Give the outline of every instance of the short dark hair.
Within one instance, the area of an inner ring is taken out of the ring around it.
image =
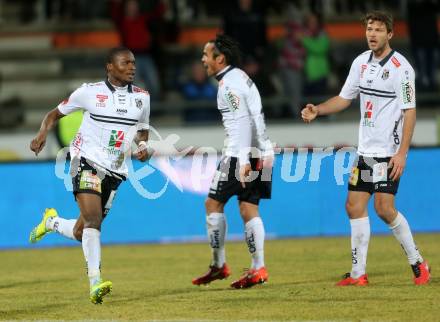
[[[126,47],[122,46],[118,47],[115,47],[110,49],[107,55],[106,62],[107,63],[109,64],[113,62],[116,56],[124,52],[131,52],[131,50]]]
[[[394,25],[393,17],[391,14],[381,11],[372,11],[367,13],[363,19],[363,21],[366,27],[370,20],[374,21],[378,21],[384,23],[386,27],[388,33],[393,31],[393,23]]]
[[[237,41],[231,37],[223,34],[217,34],[215,39],[209,41],[210,44],[211,42],[214,46],[213,54],[214,58],[222,54],[225,56],[226,64],[237,67],[241,65],[241,52],[240,47]]]

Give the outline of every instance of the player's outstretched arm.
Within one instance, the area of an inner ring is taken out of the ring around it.
[[[59,119],[66,116],[60,112],[58,108],[54,108],[54,109],[47,113],[45,117],[42,122],[40,129],[35,137],[30,144],[30,148],[37,156],[40,151],[44,148],[48,132],[53,128]]]
[[[305,123],[309,123],[314,120],[318,116],[323,115],[327,115],[337,113],[345,109],[350,105],[351,101],[340,96],[334,96],[328,100],[318,105],[311,104],[307,104],[305,108],[301,112],[302,117]]]

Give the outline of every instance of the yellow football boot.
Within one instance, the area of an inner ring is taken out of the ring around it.
[[[30,234],[29,239],[30,243],[35,243],[42,239],[44,235],[52,231],[46,228],[46,223],[49,218],[53,218],[58,216],[57,211],[53,208],[47,208],[44,213],[42,221],[35,227],[33,229]]]
[[[112,292],[112,283],[113,282],[109,281],[102,282],[102,280],[101,280],[91,287],[90,292],[90,299],[92,303],[97,304],[102,304],[103,300],[103,297]]]

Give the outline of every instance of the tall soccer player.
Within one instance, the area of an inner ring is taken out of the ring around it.
[[[408,223],[404,215],[395,208],[395,196],[397,192],[400,178],[403,173],[416,121],[416,101],[414,81],[415,77],[413,69],[404,56],[391,48],[389,42],[393,35],[393,19],[388,13],[375,11],[365,15],[366,37],[369,50],[359,55],[353,62],[348,76],[340,94],[318,105],[308,104],[302,111],[302,119],[308,123],[314,120],[317,116],[337,113],[347,108],[360,93],[360,107],[361,117],[359,129],[358,157],[354,163],[349,181],[346,208],[350,221],[351,229],[352,269],[337,285],[342,286],[356,285],[360,286],[369,284],[366,272],[367,253],[370,237],[370,225],[367,210],[367,205],[373,193],[375,210],[379,216],[389,227],[405,252],[414,275],[414,283],[418,285],[429,283],[430,277],[428,263],[423,259],[415,243]]]
[[[227,139],[227,143],[211,185],[208,197],[205,204],[207,231],[212,251],[212,261],[208,271],[205,275],[193,279],[192,283],[196,285],[208,284],[215,280],[227,278],[230,274],[230,270],[226,262],[225,254],[226,218],[224,212],[224,206],[232,196],[237,195],[240,212],[245,228],[245,237],[251,258],[251,267],[238,279],[230,285],[234,288],[247,288],[257,284],[265,282],[269,279],[264,260],[264,246],[265,232],[262,219],[259,214],[259,205],[260,199],[269,199],[271,195],[271,175],[273,155],[273,149],[271,143],[266,134],[265,124],[260,95],[256,86],[250,78],[238,67],[240,59],[240,53],[238,45],[233,39],[224,35],[218,35],[215,40],[211,40],[205,45],[202,58],[203,63],[209,76],[215,76],[219,84],[217,99],[217,104],[222,117]]]
[[[100,240],[101,224],[111,207],[117,189],[121,182],[125,180],[128,174],[125,158],[133,140],[138,144],[136,158],[144,162],[148,157],[147,148],[150,107],[149,93],[131,84],[135,75],[135,60],[131,51],[123,47],[111,49],[106,63],[107,77],[103,82],[84,84],[73,92],[70,97],[48,113],[42,122],[40,130],[29,146],[36,155],[44,148],[47,135],[59,119],[81,108],[85,111],[82,123],[70,146],[71,169],[74,196],[80,211],[78,220],[69,220],[59,217],[56,210],[52,208],[46,209],[42,220],[30,233],[30,242],[34,243],[40,240],[48,233],[54,231],[68,238],[81,242],[86,262],[90,284],[90,301],[96,304],[102,303],[103,297],[112,290],[112,282],[102,280],[100,274],[101,250]]]

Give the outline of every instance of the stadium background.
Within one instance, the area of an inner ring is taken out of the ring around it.
[[[66,192],[62,180],[54,176],[54,159],[60,146],[54,136],[50,137],[45,151],[37,159],[29,152],[28,145],[45,113],[83,82],[100,81],[104,75],[103,64],[107,49],[120,44],[120,37],[108,12],[111,1],[98,1],[88,9],[84,1],[1,1],[0,72],[2,76],[0,114],[0,174],[3,180],[1,198],[1,225],[8,227],[0,236],[0,248],[27,247],[26,234],[45,207],[54,206],[68,217],[76,217],[76,209],[70,193]],[[324,28],[330,40],[329,59],[331,66],[326,90],[318,95],[302,96],[301,102],[316,102],[337,93],[353,57],[365,48],[363,27],[358,21],[363,9],[348,1],[275,1],[273,6],[260,11],[267,23],[267,54],[260,64],[275,88],[275,92],[263,97],[269,135],[278,147],[302,147],[355,146],[357,140],[358,108],[356,102],[345,112],[308,127],[286,112],[288,95],[282,90],[277,72],[270,69],[275,67],[286,34],[285,25],[293,10],[305,16],[309,11],[316,10],[325,16]],[[199,58],[201,46],[223,28],[222,14],[234,6],[233,1],[223,3],[216,11],[208,1],[164,1],[166,11],[151,31],[160,33],[154,55],[160,76],[162,90],[157,98],[152,98],[151,123],[163,138],[178,134],[178,140],[174,147],[159,145],[161,156],[172,159],[173,153],[188,147],[211,147],[220,151],[223,142],[221,126],[216,116],[215,100],[188,100],[180,93],[181,83],[189,78],[190,64]],[[154,242],[200,240],[204,239],[203,194],[186,189],[181,191],[171,182],[166,192],[156,200],[144,199],[126,183],[118,195],[110,217],[105,224],[103,242]],[[344,214],[345,185],[337,185],[333,177],[334,155],[323,163],[319,180],[311,183],[306,177],[296,182],[286,182],[280,176],[280,165],[285,154],[280,154],[274,173],[274,200],[263,203],[262,212],[267,224],[268,234],[271,238],[347,234],[349,226]],[[426,148],[411,151],[398,200],[400,209],[407,215],[416,232],[440,231],[440,222],[434,207],[438,193],[433,187],[440,177],[439,162],[439,113],[440,95],[437,88],[420,87],[417,95],[419,116],[413,145]],[[391,10],[396,15],[396,26],[392,46],[414,60],[406,17],[409,1],[376,1],[374,5]],[[231,238],[240,238],[242,229],[236,207],[231,205],[228,211]],[[157,167],[157,173],[142,180],[143,187],[160,187],[168,174],[166,168]],[[41,245],[58,245],[66,243],[58,238],[50,238]],[[374,221],[373,232],[387,232],[385,225]],[[181,219],[182,226],[174,230],[166,223]],[[439,71],[437,58],[432,66],[438,81]],[[14,213],[14,225],[8,224],[6,214]],[[159,1],[150,1],[143,9],[150,10]],[[292,174],[294,170],[297,154],[293,152]],[[175,162],[177,171],[186,171]],[[336,10],[346,10],[341,16]]]
[[[160,77],[160,89],[151,98],[151,125],[156,129],[152,137],[159,152],[147,165],[133,161],[134,178],[121,186],[109,216],[103,224],[103,260],[105,276],[115,283],[114,294],[100,307],[90,305],[81,247],[56,235],[49,236],[36,245],[28,245],[28,234],[46,207],[56,207],[63,217],[76,218],[78,210],[68,189],[67,163],[56,161],[60,138],[53,133],[49,136],[45,150],[36,158],[29,149],[29,143],[37,131],[45,114],[82,83],[103,80],[106,51],[120,44],[121,37],[111,14],[111,7],[123,2],[116,0],[0,0],[0,320],[146,320],[301,320],[437,321],[440,311],[436,270],[440,263],[438,197],[440,151],[438,39],[426,37],[438,32],[438,1],[434,0],[309,0],[256,0],[248,18],[263,21],[265,42],[245,59],[262,94],[269,136],[279,149],[274,169],[273,200],[260,204],[267,234],[266,259],[271,275],[269,283],[243,292],[228,290],[229,281],[214,283],[208,288],[195,288],[189,281],[208,264],[210,254],[206,239],[203,203],[213,170],[223,144],[224,136],[214,98],[193,98],[183,89],[198,72],[193,62],[199,60],[203,44],[221,30],[226,20],[239,16],[236,0],[140,0],[141,10],[161,12],[148,25],[155,45],[150,52]],[[358,101],[342,113],[305,125],[290,108],[291,92],[285,92],[281,62],[289,22],[299,22],[312,11],[322,14],[330,45],[325,55],[329,63],[326,86],[314,93],[300,85],[299,105],[318,102],[339,92],[353,58],[365,49],[364,28],[359,21],[365,11],[374,8],[389,10],[397,17],[392,45],[415,65],[415,55],[424,46],[435,53],[433,60],[423,59],[435,76],[435,83],[427,83],[426,72],[417,71],[417,124],[405,174],[399,189],[397,205],[410,223],[423,254],[434,268],[432,282],[426,287],[414,287],[410,270],[400,248],[370,207],[373,236],[369,253],[370,287],[342,289],[331,287],[350,264],[349,225],[344,208],[347,180],[357,136],[359,117]],[[228,224],[228,262],[238,277],[239,269],[248,265],[241,221],[236,204],[232,202],[225,207]],[[419,32],[410,32],[411,21],[415,21]],[[181,151],[189,152],[182,158],[178,155]]]
[[[53,134],[49,139],[47,146],[37,159],[27,148],[45,113],[83,82],[100,81],[104,76],[103,65],[108,48],[119,45],[121,37],[111,18],[111,7],[119,1],[98,1],[91,4],[85,1],[9,1],[1,0],[0,63],[1,86],[0,91],[0,174],[3,180],[0,206],[1,212],[0,223],[8,228],[0,235],[0,248],[27,247],[26,235],[45,207],[56,207],[66,217],[75,217],[77,211],[70,193],[64,188],[63,181],[55,176],[54,163],[60,145]],[[409,1],[377,1],[363,7],[354,1],[275,1],[270,5],[255,0],[253,13],[265,21],[264,55],[250,58],[258,62],[260,71],[255,77],[269,81],[273,90],[263,97],[269,135],[278,147],[309,148],[355,146],[357,141],[358,107],[356,102],[345,112],[306,126],[288,110],[289,97],[282,85],[280,58],[286,39],[286,24],[297,16],[306,17],[309,11],[316,11],[324,17],[324,29],[331,41],[327,55],[330,63],[327,85],[321,92],[311,95],[303,92],[300,103],[316,102],[338,93],[352,59],[366,47],[363,28],[358,18],[364,9],[381,8],[391,10],[396,17],[395,34],[392,45],[414,62],[413,49],[407,21]],[[214,99],[187,99],[182,89],[184,83],[190,79],[192,64],[199,59],[203,44],[221,30],[238,1],[228,1],[215,5],[208,1],[140,1],[140,9],[153,12],[158,5],[164,10],[149,26],[155,48],[151,51],[160,77],[160,89],[151,101],[151,123],[163,139],[174,138],[175,144],[158,144],[161,159],[172,160],[176,152],[191,147],[193,152],[199,147],[210,147],[220,152],[223,142],[223,132],[218,118]],[[295,150],[279,154],[274,173],[274,200],[262,204],[262,212],[271,238],[349,234],[349,226],[343,210],[347,170],[344,176],[344,185],[337,185],[333,173],[335,154],[323,160],[318,181],[309,180],[311,149],[305,176],[288,183],[281,176],[282,158],[294,157],[289,172],[294,176],[297,154]],[[204,219],[203,202],[206,186],[198,192],[186,187],[179,190],[172,179],[164,194],[154,200],[143,198],[129,182],[125,184],[118,195],[111,214],[104,227],[103,241],[108,243],[204,240]],[[436,192],[433,188],[439,177],[439,127],[437,119],[440,97],[437,88],[417,87],[418,120],[413,145],[424,148],[411,151],[398,199],[399,207],[408,217],[416,232],[440,231],[440,222],[435,209]],[[150,164],[154,173],[141,181],[144,189],[153,191],[162,188],[170,171],[153,160]],[[235,204],[230,204],[227,212],[230,223],[230,238],[241,238],[242,229]],[[194,156],[190,155],[181,160],[172,162],[172,167],[184,177]],[[57,245],[67,243],[60,238],[49,238],[40,245]],[[387,232],[386,226],[374,219],[373,232]],[[177,230],[166,224],[178,219],[181,223]],[[435,60],[432,67],[438,80],[438,64]],[[13,214],[15,219],[13,224],[8,223],[7,214]]]

